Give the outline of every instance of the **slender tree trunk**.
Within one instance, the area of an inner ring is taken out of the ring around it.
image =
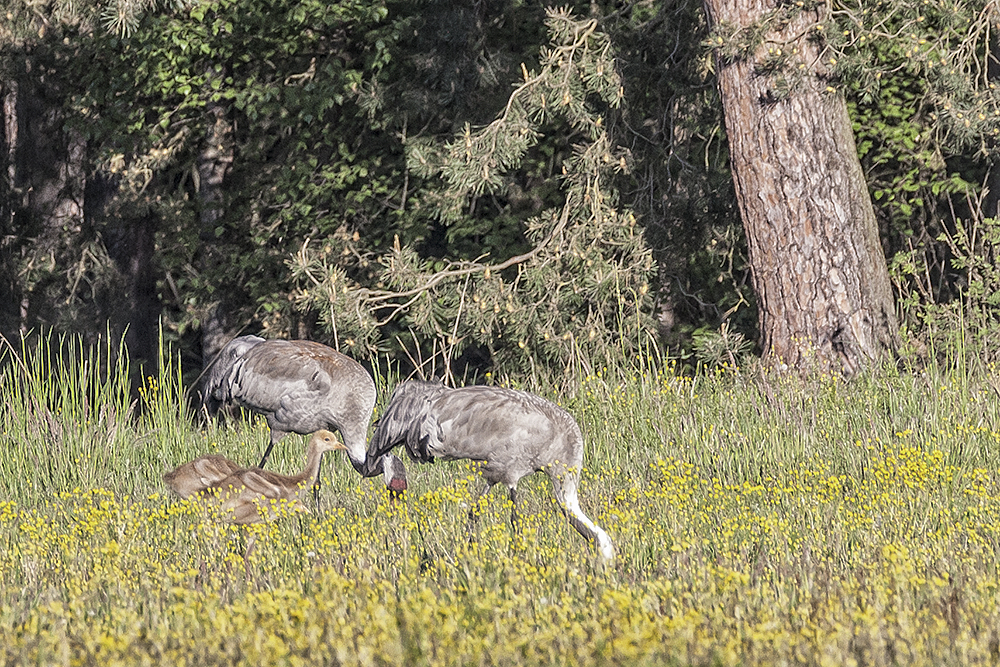
[[[216,103],[207,108],[211,121],[197,163],[199,179],[198,194],[200,206],[200,239],[202,243],[201,268],[208,271],[218,261],[216,225],[223,215],[225,177],[234,159],[233,150],[232,127],[223,105]],[[221,296],[215,301],[206,305],[206,311],[201,323],[203,364],[206,368],[232,336],[226,317],[225,297]]]
[[[80,239],[85,237],[86,139],[78,132],[66,129],[62,93],[36,74],[31,56],[27,56],[4,86],[3,107],[3,125],[5,165],[3,224],[8,227],[0,241],[6,279],[10,279],[12,296],[4,305],[12,310],[16,301],[17,315],[9,319],[4,311],[4,328],[11,328],[8,320],[16,318],[21,333],[40,326],[57,326],[73,320],[66,304],[75,304],[80,281],[71,279],[64,290],[66,267],[82,265]]]
[[[18,143],[18,121],[17,110],[18,88],[17,81],[13,79],[0,81],[0,98],[2,102],[2,122],[0,140],[3,159],[2,181],[0,181],[0,332],[10,339],[17,333],[24,333],[24,324],[22,320],[23,299],[17,278],[17,260],[16,251],[17,227],[15,218],[18,198],[16,159]]]
[[[1000,219],[1000,161],[995,154],[991,157],[989,164],[989,170],[986,183],[986,191],[983,199],[982,212],[985,217]],[[987,56],[987,77],[993,86],[1000,77],[1000,38],[994,33],[990,41]]]
[[[148,208],[140,217],[125,220],[116,225],[110,225],[104,229],[104,241],[109,255],[116,265],[123,279],[122,292],[123,298],[119,308],[110,315],[116,329],[125,331],[125,342],[131,357],[151,364],[157,362],[159,337],[159,316],[162,309],[156,287],[156,249],[155,240],[159,222],[158,216]]]
[[[827,87],[819,43],[808,38],[819,16],[815,12],[805,12],[765,34],[764,42],[751,57],[729,61],[717,56],[718,83],[723,105],[737,198],[748,241],[753,282],[758,298],[762,344],[766,360],[776,365],[802,369],[815,366],[852,374],[897,348],[898,329],[885,259],[879,242],[876,219],[861,168],[844,99]],[[747,27],[779,6],[774,0],[704,0],[711,24]],[[777,74],[761,71],[764,57],[776,57],[775,48],[790,56],[785,75],[792,83],[789,94],[782,94]]]

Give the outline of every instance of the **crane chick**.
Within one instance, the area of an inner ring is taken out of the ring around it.
[[[578,425],[569,413],[551,402],[530,393],[491,386],[474,386],[452,389],[438,383],[407,381],[396,388],[369,444],[368,459],[374,461],[398,445],[403,445],[414,460],[425,463],[437,460],[469,459],[482,462],[481,471],[488,490],[498,482],[507,486],[512,504],[512,522],[516,523],[516,485],[527,474],[543,471],[550,477],[555,497],[571,524],[584,538],[594,543],[605,562],[614,559],[615,551],[609,535],[589,519],[580,508],[577,489],[583,464],[583,437]]]
[[[204,387],[204,401],[211,414],[223,404],[234,403],[264,416],[269,427],[270,439],[258,467],[263,469],[275,444],[288,433],[309,434],[321,429],[340,431],[348,455],[355,469],[366,476],[389,472],[394,476],[386,482],[394,492],[406,488],[405,470],[398,460],[366,462],[366,438],[376,398],[375,384],[371,376],[360,364],[331,348],[313,341],[266,340],[257,336],[241,336],[229,342],[214,361]]]
[[[276,516],[275,504],[283,501],[296,511],[309,511],[299,497],[318,474],[323,452],[346,448],[332,432],[320,430],[313,434],[307,446],[305,467],[301,473],[294,475],[283,475],[258,468],[239,468],[220,478],[221,471],[235,464],[221,456],[202,457],[164,474],[164,480],[172,490],[182,497],[191,497],[206,505],[216,505],[220,507],[228,522],[240,524],[255,523]]]
[[[177,467],[163,475],[164,482],[178,495],[182,498],[187,498],[223,480],[242,469],[238,464],[222,455],[212,454],[203,456]]]

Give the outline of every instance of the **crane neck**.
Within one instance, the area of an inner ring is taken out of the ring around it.
[[[317,441],[310,441],[307,446],[306,455],[305,467],[301,474],[293,476],[293,479],[298,485],[307,480],[314,481],[318,475],[322,456],[327,450],[323,448]]]
[[[371,476],[364,473],[367,456],[367,432],[354,433],[344,428],[340,428],[340,433],[343,439],[348,456],[356,470],[364,476]]]

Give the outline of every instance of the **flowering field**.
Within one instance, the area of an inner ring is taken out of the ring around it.
[[[475,500],[476,478],[468,464],[410,467],[410,488],[403,500],[391,500],[377,480],[362,480],[337,456],[325,464],[322,511],[243,528],[221,524],[199,507],[169,496],[158,477],[165,469],[206,452],[219,451],[239,460],[254,460],[266,438],[260,422],[236,427],[201,424],[181,408],[177,378],[168,373],[147,381],[133,408],[123,376],[129,370],[113,359],[91,365],[70,348],[57,355],[23,352],[0,369],[4,450],[0,463],[0,663],[5,664],[405,664],[409,665],[694,664],[995,664],[1000,657],[1000,488],[997,483],[998,401],[988,368],[978,377],[881,375],[849,384],[825,377],[806,382],[721,373],[685,380],[666,368],[594,374],[557,398],[578,418],[590,445],[580,502],[615,541],[619,558],[605,568],[557,511],[544,475],[525,478],[519,500],[524,533],[513,537],[504,493]],[[302,438],[290,438],[276,448],[275,467],[287,472],[301,467]],[[467,513],[476,502],[482,517],[472,526]]]

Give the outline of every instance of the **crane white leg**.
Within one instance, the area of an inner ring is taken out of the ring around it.
[[[602,559],[606,562],[613,561],[615,554],[615,549],[609,535],[586,516],[580,507],[577,490],[579,475],[579,471],[556,468],[547,470],[553,486],[554,494],[564,513],[573,527],[587,540],[594,543]]]

